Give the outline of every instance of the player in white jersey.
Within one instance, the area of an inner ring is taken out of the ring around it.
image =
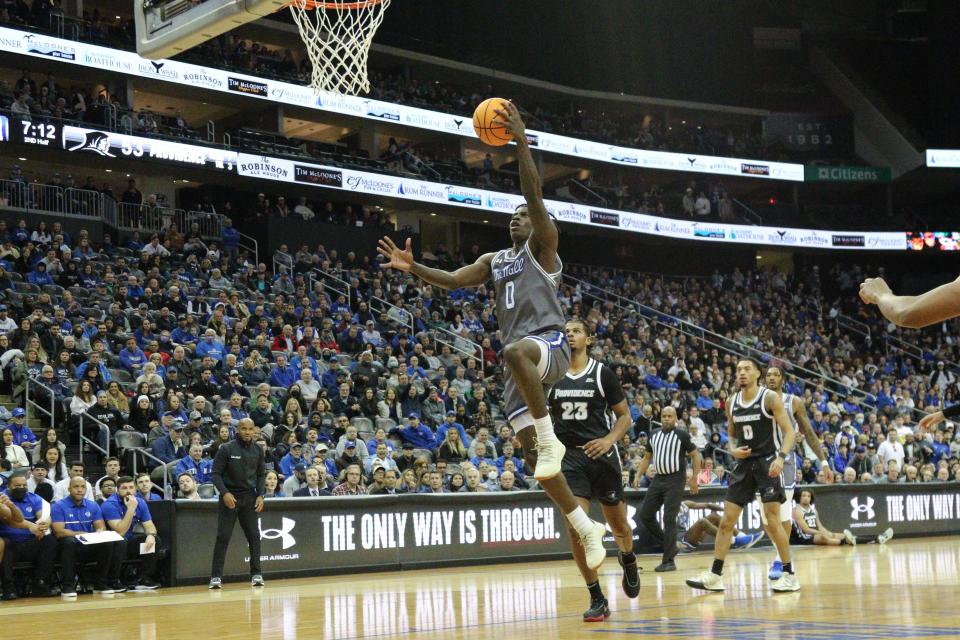
[[[832,472],[827,461],[825,452],[811,424],[802,400],[793,394],[781,392],[783,381],[782,371],[777,366],[772,366],[767,369],[765,380],[766,387],[780,396],[795,431],[802,435],[808,445],[817,456],[824,474],[832,476]],[[780,506],[780,518],[781,524],[788,536],[792,535],[793,495],[796,484],[797,469],[795,452],[784,462],[783,478],[786,501]],[[774,561],[768,574],[769,580],[778,580],[783,574],[782,563],[777,557]],[[768,522],[764,512],[761,507],[761,518],[765,529],[769,536],[771,523]]]
[[[891,527],[877,536],[862,536],[858,539],[848,528],[841,533],[833,532],[826,528],[820,520],[815,504],[815,496],[812,489],[804,488],[799,493],[797,504],[793,510],[793,519],[791,537],[791,544],[802,545],[816,545],[831,546],[850,545],[855,546],[859,542],[875,542],[879,544],[884,544],[892,538],[894,534]]]

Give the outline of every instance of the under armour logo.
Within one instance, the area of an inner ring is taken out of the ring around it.
[[[637,525],[633,517],[636,515],[637,509],[633,506],[627,503],[626,509],[627,513],[626,514],[628,524],[631,530],[636,530]],[[609,524],[606,524],[605,527],[608,532],[612,533],[612,530]]]
[[[295,520],[283,516],[280,529],[262,529],[262,519],[258,519],[258,527],[261,539],[271,540],[279,538],[282,539],[282,549],[286,550],[296,544],[296,540],[290,533],[296,525]]]
[[[865,519],[870,520],[874,519],[876,515],[873,508],[875,500],[871,497],[867,497],[864,504],[860,504],[859,499],[855,497],[850,500],[850,502],[852,509],[850,517],[854,520],[859,520],[861,512],[865,514]]]

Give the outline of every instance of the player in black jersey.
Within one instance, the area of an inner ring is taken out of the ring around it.
[[[591,498],[599,500],[606,520],[620,550],[619,559],[623,570],[622,587],[627,597],[634,598],[639,594],[640,584],[636,559],[633,550],[633,532],[628,522],[623,495],[621,463],[617,443],[632,425],[631,415],[618,379],[612,370],[589,357],[588,352],[593,340],[584,321],[576,319],[567,322],[565,329],[571,352],[571,362],[566,376],[554,385],[548,396],[548,402],[554,421],[556,435],[567,448],[560,469],[584,511],[588,511]],[[597,571],[588,566],[583,548],[575,531],[570,530],[574,557],[591,595],[591,606],[583,615],[584,622],[602,621],[610,615],[607,601],[599,584]],[[616,418],[611,427],[610,411]]]
[[[767,522],[777,522],[781,504],[785,499],[782,476],[784,460],[794,449],[796,432],[780,397],[759,385],[761,369],[753,360],[743,359],[736,364],[737,382],[740,390],[728,404],[728,431],[730,452],[737,461],[727,492],[723,514],[715,543],[713,568],[686,582],[693,588],[711,591],[724,591],[722,573],[724,561],[731,544],[732,532],[744,506],[753,500],[755,494],[759,492]],[[775,591],[798,591],[800,586],[793,572],[790,556],[789,538],[782,527],[771,527],[768,532],[776,547],[783,565],[783,576],[770,586]]]

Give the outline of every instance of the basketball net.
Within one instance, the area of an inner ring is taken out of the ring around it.
[[[368,53],[374,36],[383,19],[385,11],[392,0],[372,0],[349,2],[338,0],[321,2],[314,0],[293,0],[289,6],[307,50],[312,66],[311,86],[315,93],[332,92],[355,95],[369,92],[370,87],[367,70]]]

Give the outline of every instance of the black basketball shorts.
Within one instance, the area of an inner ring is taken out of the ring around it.
[[[782,474],[771,478],[769,474],[770,466],[777,457],[775,453],[764,457],[750,458],[738,460],[736,466],[731,473],[731,480],[727,489],[726,500],[743,507],[753,500],[758,494],[762,503],[772,502],[783,503],[786,499]]]
[[[622,471],[617,447],[613,447],[606,454],[595,460],[588,457],[581,448],[568,445],[562,463],[561,470],[574,496],[581,497],[589,500],[595,498],[605,505],[614,506],[623,501]]]

